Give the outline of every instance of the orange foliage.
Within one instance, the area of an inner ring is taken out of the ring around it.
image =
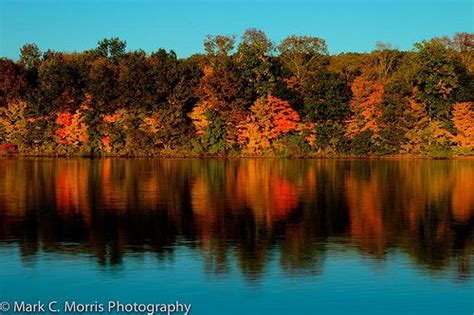
[[[227,93],[231,93],[234,87],[230,86],[220,85],[225,83],[220,81],[222,79],[219,73],[215,73],[215,69],[211,66],[204,66],[203,71],[204,75],[201,80],[197,93],[200,100],[200,104],[206,108],[206,110],[221,110],[225,108],[228,111],[230,103],[224,101],[225,95]]]
[[[238,129],[238,140],[240,144],[246,146],[246,151],[250,153],[258,153],[271,147],[271,141],[281,136],[297,129],[300,118],[297,112],[292,109],[287,101],[269,95],[265,98],[261,98],[256,101],[251,108],[251,112],[245,121],[239,124]]]
[[[214,72],[214,68],[211,66],[207,65],[203,67],[203,70],[204,76],[209,76],[213,74]]]
[[[288,102],[280,100],[276,98],[269,95],[268,99],[272,107],[271,109],[275,112],[274,118],[274,129],[275,137],[277,137],[282,133],[287,133],[297,128],[297,123],[300,119],[298,113],[290,107]]]
[[[63,112],[58,113],[58,117],[56,118],[55,123],[61,126],[56,132],[60,139],[60,142],[65,143],[67,143],[66,138],[69,132],[70,127],[72,124],[73,118],[73,114],[67,111]]]
[[[409,98],[408,101],[410,106],[409,107],[407,113],[408,114],[415,120],[415,126],[422,126],[428,123],[429,122],[429,118],[426,112],[423,108],[423,104],[419,102],[417,94],[418,93],[415,89],[414,94],[414,96]]]
[[[63,111],[58,113],[55,122],[59,127],[56,131],[60,143],[64,144],[73,145],[78,145],[85,144],[89,142],[88,125],[85,120],[87,112],[91,111],[90,105],[92,101],[92,96],[86,93],[84,96],[84,99],[77,110],[73,113],[68,110]],[[73,100],[69,100],[69,104],[73,102]]]
[[[351,87],[353,95],[351,103],[351,109],[353,113],[348,122],[347,130],[347,134],[351,139],[357,134],[366,130],[370,130],[375,134],[380,130],[380,126],[378,120],[382,113],[380,106],[384,92],[384,88],[382,84],[376,81],[371,81],[359,76],[354,81]]]
[[[210,123],[209,119],[206,114],[207,113],[209,109],[209,105],[205,102],[201,102],[194,107],[193,110],[189,115],[189,116],[192,120],[194,126],[196,130],[196,134],[199,135],[203,135],[205,132],[205,130]]]
[[[102,150],[106,152],[107,153],[111,153],[113,148],[113,147],[110,142],[110,125],[114,124],[120,121],[123,117],[123,112],[121,111],[116,111],[115,113],[111,114],[106,114],[102,116],[102,120],[105,122],[106,126],[104,130],[102,130],[101,146]]]
[[[304,139],[312,146],[316,144],[317,138],[315,133],[311,133]]]
[[[473,103],[463,102],[465,103],[458,103],[453,106],[453,117],[452,119],[456,128],[458,132],[456,136],[453,137],[453,141],[457,143],[461,147],[469,149],[474,149],[474,116]]]
[[[110,153],[112,148],[111,149],[110,140],[109,136],[104,136],[106,137],[102,137],[101,141],[104,148],[107,153]]]
[[[229,146],[233,146],[237,144],[239,142],[237,128],[238,130],[239,125],[245,121],[246,119],[246,115],[245,111],[236,109],[230,112],[227,116],[225,123],[226,132],[225,141]]]
[[[55,122],[59,127],[56,132],[60,143],[77,145],[87,143],[89,140],[88,129],[88,125],[84,121],[85,117],[82,111],[79,109],[72,113],[68,111],[59,112]]]
[[[103,118],[104,122],[109,123],[114,123],[118,121],[122,118],[122,116],[120,112],[116,112],[116,113],[108,115],[104,115]]]
[[[289,77],[291,78],[286,78],[282,80],[287,84],[288,88],[297,91],[300,87],[300,85],[297,78],[294,76]]]
[[[225,107],[225,102],[223,102],[220,88],[216,88],[213,83],[213,79],[220,77],[215,73],[215,69],[211,66],[205,65],[202,70],[205,76],[202,77],[198,91],[198,95],[200,100],[198,103],[188,115],[192,120],[197,135],[201,136],[205,134],[205,129],[212,123],[207,116],[207,112],[212,110],[219,111]]]
[[[423,151],[425,143],[429,142],[426,138],[424,130],[428,127],[430,123],[430,119],[423,107],[423,104],[419,101],[418,96],[418,91],[415,89],[413,89],[413,97],[408,98],[409,107],[407,109],[404,114],[410,121],[412,121],[409,127],[406,131],[405,136],[408,141],[402,145],[403,152],[415,153],[417,154]]]

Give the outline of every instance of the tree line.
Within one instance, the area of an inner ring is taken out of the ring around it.
[[[324,38],[291,35],[275,45],[261,30],[247,29],[238,42],[234,36],[207,36],[204,41],[205,53],[179,59],[174,51],[159,50],[150,54],[142,50],[127,51],[125,41],[116,38],[102,39],[94,49],[78,52],[40,51],[36,44],[26,44],[21,48],[19,61],[0,58],[0,144],[13,146],[24,155],[151,156],[326,156],[408,155],[429,156],[474,155],[474,33],[458,33],[451,37],[440,37],[416,43],[411,51],[401,51],[385,43],[377,43],[375,50],[369,53],[348,53],[330,55]]]

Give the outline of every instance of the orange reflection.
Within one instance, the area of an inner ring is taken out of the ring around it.
[[[454,184],[451,197],[451,204],[454,218],[458,220],[467,222],[470,218],[474,216],[474,168],[471,164],[470,166],[464,165],[466,166],[458,167],[453,173],[453,182]]]
[[[253,159],[231,160],[65,159],[37,159],[11,160],[5,159],[0,165],[0,239],[22,239],[51,248],[58,242],[71,240],[82,245],[77,251],[92,251],[103,264],[108,258],[118,264],[130,245],[146,250],[162,252],[183,237],[198,241],[197,245],[209,263],[208,268],[220,273],[228,269],[229,248],[235,254],[242,269],[254,276],[264,269],[268,253],[274,248],[281,250],[281,263],[289,271],[303,268],[309,271],[320,271],[325,249],[309,245],[334,237],[350,239],[361,251],[382,258],[391,246],[401,248],[419,263],[434,268],[447,268],[454,258],[458,261],[460,274],[469,272],[474,235],[472,224],[474,213],[474,196],[473,191],[474,163],[470,161],[362,161]]]
[[[346,194],[350,215],[350,233],[363,248],[368,249],[379,254],[383,253],[385,246],[385,239],[382,215],[382,203],[378,180],[374,175],[368,182],[364,180],[358,180],[353,172],[346,179],[345,183],[346,187]]]

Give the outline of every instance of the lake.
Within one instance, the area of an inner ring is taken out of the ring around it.
[[[67,300],[85,304],[98,304],[112,302],[152,304],[181,302],[193,305],[190,314],[474,314],[474,161],[462,160],[302,160],[280,159],[84,159],[0,159],[0,299],[13,305],[14,301],[56,301],[62,306]]]

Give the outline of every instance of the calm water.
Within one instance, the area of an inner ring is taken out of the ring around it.
[[[95,160],[69,159],[1,159],[0,164],[0,301],[73,301],[89,303],[119,300],[125,303],[172,303],[176,301],[192,304],[192,314],[474,314],[474,161],[254,160],[165,160],[117,159]]]

